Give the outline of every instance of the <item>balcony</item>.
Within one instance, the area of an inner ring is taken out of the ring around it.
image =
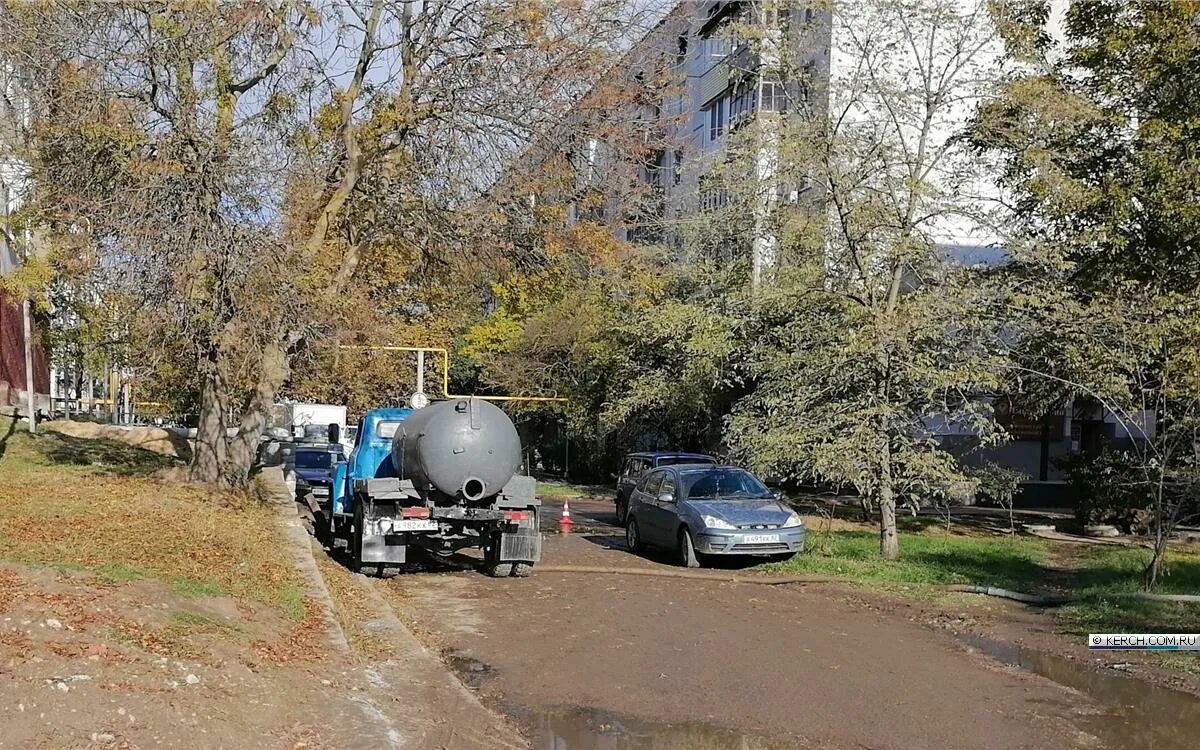
[[[725,64],[729,70],[729,74],[736,78],[744,74],[756,71],[762,63],[761,56],[754,46],[746,42],[741,42],[725,60]]]
[[[723,61],[714,65],[698,79],[696,100],[701,106],[705,105],[725,91],[729,84],[730,75],[730,67]]]

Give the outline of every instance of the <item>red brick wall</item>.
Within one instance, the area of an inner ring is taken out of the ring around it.
[[[8,391],[5,384],[14,389],[25,390],[24,345],[22,310],[20,301],[12,299],[0,288],[0,392]],[[39,338],[35,319],[33,323],[33,368],[35,393],[49,394],[49,370],[46,354]]]

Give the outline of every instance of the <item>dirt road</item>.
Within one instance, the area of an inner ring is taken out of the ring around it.
[[[443,651],[485,698],[523,719],[539,748],[782,747],[833,748],[1079,748],[1149,746],[1130,723],[1076,690],[980,654],[966,643],[836,586],[775,586],[624,575],[589,575],[541,572],[528,579],[496,581],[465,572],[398,577],[387,584],[416,633]],[[546,564],[669,567],[627,554],[603,504],[577,504],[573,509],[584,533],[547,538]],[[1159,747],[1173,747],[1168,736],[1156,737]]]

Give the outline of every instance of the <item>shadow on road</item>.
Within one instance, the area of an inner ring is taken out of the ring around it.
[[[664,565],[678,566],[673,551],[649,547],[642,555],[635,555],[628,548],[623,535],[595,533],[578,535],[586,541],[608,550],[625,552],[633,556]],[[724,570],[742,570],[763,564],[768,561],[758,557],[721,555],[703,557],[702,564],[704,568]]]

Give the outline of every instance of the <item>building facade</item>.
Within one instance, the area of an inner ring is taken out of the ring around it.
[[[925,241],[949,258],[972,266],[1004,263],[1007,256],[990,218],[1004,197],[989,166],[953,143],[1004,70],[1005,50],[985,2],[963,0],[939,6],[947,15],[913,13],[902,32],[920,44],[895,44],[901,38],[884,3],[831,0],[709,0],[679,3],[627,56],[617,75],[658,82],[657,95],[639,115],[656,123],[659,140],[641,156],[640,178],[653,198],[632,210],[620,198],[605,201],[599,214],[573,211],[572,216],[606,220],[620,239],[668,245],[682,261],[707,256],[720,260],[749,259],[754,283],[761,283],[782,260],[769,218],[779,203],[802,200],[806,191],[821,191],[823,187],[778,171],[780,142],[771,140],[772,124],[816,114],[852,132],[891,128],[898,148],[919,141],[939,154],[922,178],[936,191],[970,197],[932,217],[922,228]],[[1072,402],[1038,420],[1022,417],[996,399],[996,414],[1013,439],[1002,447],[977,451],[975,435],[931,416],[929,430],[967,463],[995,462],[1019,469],[1035,483],[1052,485],[1065,479],[1056,461],[1104,440],[1131,440],[1128,427],[1094,405]],[[719,223],[694,220],[734,202],[721,170],[733,159],[730,148],[738,148],[736,182],[751,192],[737,197],[739,229],[734,238],[697,238],[687,230],[719,231]],[[928,74],[961,65],[952,102],[926,117],[912,91],[929,90]],[[606,143],[592,138],[580,171],[596,175],[596,165],[623,158],[620,153],[605,153]],[[1068,0],[1051,0],[1048,32],[1059,39]],[[1153,415],[1145,415],[1137,431],[1153,435]],[[749,144],[737,134],[754,126]]]
[[[26,300],[15,298],[0,285],[0,407],[15,407],[23,413],[28,405],[27,393],[31,387],[35,396],[35,408],[50,414],[50,369],[39,326]],[[14,145],[21,129],[30,126],[30,114],[20,78],[9,65],[0,64],[0,277],[7,276],[17,270],[29,252],[30,235],[13,227],[9,219],[19,209],[28,184],[25,166],[14,154]]]

